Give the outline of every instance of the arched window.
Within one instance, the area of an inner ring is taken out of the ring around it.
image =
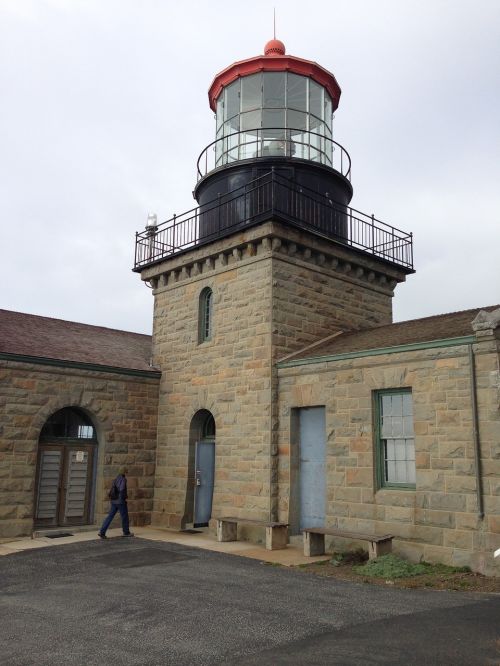
[[[209,412],[202,425],[202,439],[206,440],[210,440],[215,439],[215,421],[213,415]]]
[[[213,291],[207,287],[201,291],[199,301],[199,343],[211,340],[212,336],[213,305]]]
[[[96,437],[95,430],[91,421],[84,413],[77,409],[68,407],[55,412],[46,422],[41,432],[40,439],[42,441],[50,439],[65,440],[95,440]]]

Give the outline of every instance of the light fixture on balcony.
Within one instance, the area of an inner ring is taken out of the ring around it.
[[[146,230],[149,231],[153,231],[153,232],[157,230],[157,215],[154,213],[149,212],[148,215],[146,225]]]

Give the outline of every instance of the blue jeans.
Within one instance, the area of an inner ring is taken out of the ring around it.
[[[112,502],[109,513],[104,521],[100,530],[100,534],[105,535],[106,532],[114,517],[119,510],[121,518],[122,524],[122,529],[124,534],[129,534],[130,530],[129,528],[129,524],[128,507],[126,502],[116,503]]]

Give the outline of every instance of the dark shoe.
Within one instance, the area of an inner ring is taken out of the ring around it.
[[[98,536],[102,539],[107,539],[106,535],[101,533],[102,532],[98,532]]]
[[[130,533],[125,533],[121,536],[124,537],[133,537],[134,535],[133,533],[129,532]]]

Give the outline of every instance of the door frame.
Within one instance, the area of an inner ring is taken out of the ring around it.
[[[204,527],[208,526],[208,522],[199,523],[195,522],[196,514],[197,492],[197,488],[202,487],[198,483],[198,448],[200,444],[213,446],[213,464],[210,505],[211,509],[213,505],[213,499],[215,480],[215,439],[209,439],[202,439],[195,442],[195,457],[194,480],[193,512],[193,527]],[[211,514],[209,518],[210,521]]]

